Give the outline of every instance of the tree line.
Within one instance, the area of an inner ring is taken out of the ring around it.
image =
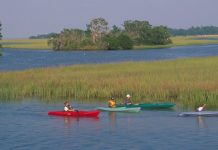
[[[2,34],[1,33],[2,25],[0,21],[0,41],[2,38]],[[2,45],[0,43],[0,56],[2,56],[2,52],[1,51]]]
[[[130,20],[124,21],[123,26],[119,27],[115,25],[112,26],[112,29],[109,29],[108,22],[103,18],[95,18],[90,21],[86,26],[86,30],[78,29],[64,29],[59,33],[49,39],[48,42],[52,46],[54,50],[65,50],[98,49],[104,49],[108,50],[123,49],[132,49],[136,45],[163,45],[171,43],[170,34],[166,26],[157,26],[153,27],[148,21]]]
[[[212,26],[204,26],[200,27],[193,27],[186,29],[175,29],[169,28],[169,31],[171,35],[176,36],[181,36],[196,35],[214,35],[218,34],[218,27]]]
[[[51,32],[53,33],[45,34],[39,34],[35,36],[30,36],[29,39],[46,39],[55,37],[59,34],[55,33]]]
[[[2,38],[2,33],[1,35],[2,25],[0,21],[0,41]],[[0,43],[0,49],[2,47]]]

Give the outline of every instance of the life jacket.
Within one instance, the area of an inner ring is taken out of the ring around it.
[[[114,100],[109,100],[108,102],[108,106],[112,108],[116,107],[116,104]]]

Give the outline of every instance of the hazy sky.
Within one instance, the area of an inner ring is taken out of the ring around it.
[[[150,22],[150,24],[154,26],[159,25],[163,25],[174,28],[188,28],[192,26],[207,26],[209,25],[218,26],[218,0],[0,0],[0,21],[2,24],[2,33],[4,38],[24,38],[32,35],[43,34],[53,32],[59,32],[64,28],[76,28],[85,29],[90,20],[94,18],[101,17],[105,18],[108,22],[110,26],[114,25],[121,26],[125,20],[145,20]]]

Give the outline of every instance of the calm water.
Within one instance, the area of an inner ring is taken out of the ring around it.
[[[108,51],[93,51],[89,52],[85,51],[61,52],[57,52],[45,50],[26,50],[18,49],[20,50],[12,49],[3,49],[4,55],[0,59],[0,71],[9,70],[19,70],[40,67],[50,67],[64,65],[78,64],[97,63],[108,63],[128,61],[150,61],[159,60],[172,59],[188,57],[201,57],[218,55],[218,45],[208,45],[206,46],[195,46],[179,47],[162,49],[154,50],[156,49],[150,50],[130,50]]]
[[[48,116],[46,111],[53,110],[58,110],[63,108],[62,103],[50,104],[45,104],[34,101],[25,101],[18,103],[1,103],[0,108],[0,141],[2,150],[30,150],[41,150],[48,149],[57,150],[78,149],[86,150],[90,149],[99,150],[107,149],[122,150],[128,149],[135,150],[148,150],[152,149],[156,150],[185,149],[189,150],[192,149],[218,149],[218,140],[218,117],[203,117],[199,118],[195,117],[178,117],[179,109],[175,108],[172,110],[142,111],[138,113],[115,113],[101,112],[99,118],[82,118],[78,119],[67,117]],[[97,106],[101,106],[104,104],[86,104],[78,103],[74,105],[81,109],[93,109]]]
[[[36,100],[26,100],[19,102],[10,102],[0,103],[0,150],[45,150],[43,149],[61,150],[75,149],[80,150],[101,150],[105,149],[122,150],[130,149],[133,150],[172,150],[177,149],[181,150],[188,149],[218,149],[218,117],[180,117],[176,116],[181,112],[180,108],[176,107],[172,110],[141,111],[140,113],[114,113],[102,112],[98,118],[82,118],[78,119],[66,117],[47,116],[48,110],[59,110],[63,108],[62,103],[53,103],[49,104],[41,103]],[[20,50],[4,49],[4,56],[0,58],[0,70],[19,70],[38,67],[42,67],[66,65],[76,64],[97,63],[109,63],[127,61],[148,61],[180,58],[189,57],[201,57],[218,55],[218,45],[209,45],[207,46],[198,46],[182,47],[154,50],[115,51],[69,52],[54,52],[45,50],[41,51],[27,50]],[[104,104],[86,104],[78,103],[74,105],[81,109],[93,109],[97,106],[101,106]]]

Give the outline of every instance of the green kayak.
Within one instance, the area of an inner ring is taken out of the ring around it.
[[[139,107],[130,108],[124,107],[118,107],[114,108],[104,107],[97,107],[98,110],[104,111],[119,112],[139,112],[141,108]]]
[[[130,108],[140,107],[142,109],[157,109],[170,108],[176,105],[173,103],[141,103],[139,104],[130,104],[125,107]],[[119,104],[115,107],[120,108],[118,107],[123,107],[126,105],[120,104]]]

